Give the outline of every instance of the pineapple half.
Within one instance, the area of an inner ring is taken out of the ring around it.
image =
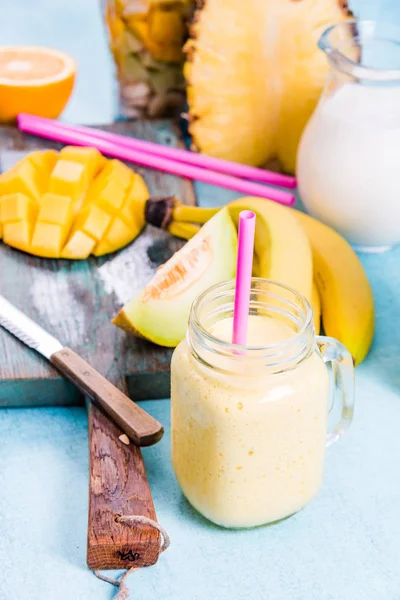
[[[115,61],[120,88],[120,108],[123,115],[129,118],[149,116],[156,117],[169,112],[175,112],[183,107],[185,99],[185,87],[182,69],[184,60],[183,45],[188,35],[188,23],[193,14],[195,0],[105,0],[106,4],[105,16],[109,34],[110,46]]]
[[[197,11],[191,30],[191,39],[186,43],[187,61],[185,67],[190,121],[189,130],[196,148],[207,155],[253,165],[260,166],[277,159],[284,171],[294,173],[296,150],[304,127],[315,107],[327,79],[328,63],[324,54],[317,46],[318,39],[325,28],[332,24],[348,19],[351,15],[345,0],[229,0],[203,0],[201,8]]]

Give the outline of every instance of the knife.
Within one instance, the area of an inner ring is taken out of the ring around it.
[[[137,446],[148,446],[157,443],[161,438],[164,431],[161,424],[136,404],[127,396],[106,379],[77,354],[67,347],[63,347],[61,343],[0,295],[0,325],[28,346],[34,349],[45,357],[65,376],[69,379],[117,424]]]

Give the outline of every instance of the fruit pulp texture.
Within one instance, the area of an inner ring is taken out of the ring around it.
[[[398,158],[400,150],[400,87],[388,86],[379,87],[348,83],[324,98],[307,126],[300,144],[297,163],[299,191],[308,212],[341,233],[354,246],[373,247],[391,246],[400,242],[400,208],[398,188]]]
[[[209,520],[224,527],[250,527],[272,522],[293,514],[302,508],[317,494],[322,482],[327,426],[329,383],[328,371],[320,355],[314,351],[294,368],[274,374],[254,372],[247,366],[246,375],[224,374],[202,364],[190,352],[185,340],[175,350],[171,364],[172,461],[176,476],[184,494],[192,505]],[[254,315],[249,317],[248,346],[259,346],[278,343],[294,335],[289,326],[276,319]],[[232,331],[232,319],[224,319],[213,325],[211,332],[218,338],[229,341]]]

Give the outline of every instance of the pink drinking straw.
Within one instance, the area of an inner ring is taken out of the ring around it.
[[[21,129],[31,123],[56,124],[59,130],[71,130],[92,135],[95,138],[109,141],[124,147],[173,160],[178,162],[185,163],[242,178],[292,189],[296,188],[297,183],[294,177],[247,165],[208,156],[203,154],[135,138],[83,126],[74,125],[24,113],[19,113],[18,118],[18,123]]]
[[[96,138],[90,133],[83,132],[75,129],[71,125],[68,129],[59,127],[57,121],[45,121],[32,117],[27,122],[25,117],[19,117],[18,122],[18,127],[20,131],[65,144],[94,147],[104,154],[118,159],[165,172],[181,177],[199,181],[237,191],[245,195],[265,198],[291,207],[295,201],[295,195],[289,192],[250,181],[203,168],[171,160],[164,157],[154,155],[129,148],[108,140]]]
[[[248,319],[249,313],[251,284],[253,257],[255,228],[256,216],[254,212],[247,210],[243,210],[239,216],[238,241],[237,268],[234,305],[233,326],[233,334],[232,343],[238,345],[245,346],[247,342]]]

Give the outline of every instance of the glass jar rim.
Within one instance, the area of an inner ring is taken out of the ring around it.
[[[311,304],[306,297],[293,288],[282,283],[264,278],[256,277],[252,277],[251,282],[251,292],[256,292],[261,290],[272,298],[289,303],[284,297],[280,297],[260,288],[254,287],[257,283],[269,286],[273,286],[279,289],[291,293],[298,301],[297,308],[304,306],[304,317],[303,322],[297,331],[293,331],[293,335],[286,339],[277,343],[260,346],[254,346],[240,345],[225,341],[215,336],[207,330],[201,322],[198,313],[202,302],[214,292],[233,292],[234,298],[235,283],[235,279],[215,284],[198,295],[193,302],[191,310],[190,317],[202,337],[222,351],[235,353],[239,354],[244,351],[248,359],[252,353],[260,354],[264,352],[268,353],[274,350],[281,349],[294,343],[304,335],[313,323],[313,312]]]
[[[384,27],[395,30],[398,37],[394,40],[388,38],[387,41],[394,42],[400,44],[400,27],[392,24],[381,21],[367,20],[360,20],[355,18],[339,22],[328,27],[321,35],[318,42],[318,47],[325,52],[338,70],[345,74],[354,76],[356,79],[379,83],[388,82],[396,82],[400,81],[400,64],[398,69],[388,68],[389,69],[382,68],[370,67],[364,64],[358,63],[343,54],[339,48],[335,48],[331,43],[330,38],[331,33],[336,30],[353,27],[357,35],[369,35],[373,34],[377,26]]]

